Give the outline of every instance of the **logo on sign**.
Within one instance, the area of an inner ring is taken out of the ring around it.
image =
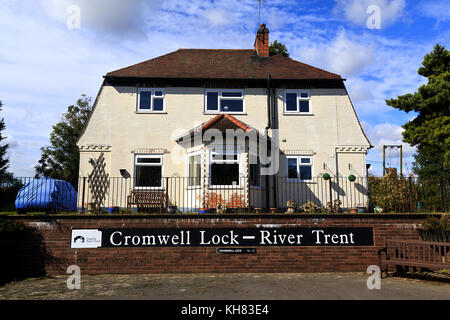
[[[94,230],[90,229],[92,230],[72,230],[71,247],[72,248],[98,248],[102,246],[102,232],[98,230]]]

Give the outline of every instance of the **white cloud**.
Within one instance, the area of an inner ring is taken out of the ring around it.
[[[335,0],[337,3],[334,9],[335,15],[358,25],[365,26],[369,15],[367,12],[367,8],[372,5],[376,5],[380,8],[381,22],[381,28],[385,28],[394,23],[400,18],[402,17],[406,5],[405,0]]]
[[[207,9],[209,10],[205,10],[204,14],[211,24],[213,26],[227,25],[229,23],[229,19],[226,11],[222,9]]]
[[[401,126],[391,123],[382,123],[374,126],[364,121],[361,122],[361,123],[365,132],[374,148],[369,151],[368,157],[368,161],[372,166],[372,172],[378,175],[382,174],[382,165],[383,145],[402,145],[403,159],[403,165],[404,173],[408,174],[411,170],[411,165],[413,161],[413,156],[416,152],[416,148],[411,146],[403,141],[402,134],[404,130]],[[394,149],[388,148],[386,151],[386,167],[397,167],[398,170],[400,166],[399,157],[399,149],[393,148]]]
[[[307,41],[311,46],[304,48],[300,47],[295,50],[295,53],[299,55],[301,60],[306,61],[316,66],[320,66],[327,70],[341,75],[344,77],[354,76],[363,72],[365,68],[374,62],[374,48],[369,44],[357,42],[358,40],[349,39],[344,28],[337,32],[335,39],[331,43],[325,41],[321,42]]]
[[[444,21],[446,21],[450,19],[450,6],[447,0],[443,1],[433,2],[428,1],[420,3],[418,7],[420,12],[426,16],[431,17],[436,19],[438,23]]]
[[[121,0],[39,0],[46,14],[51,18],[56,20],[61,23],[66,24],[69,15],[67,10],[70,6],[75,5],[79,7],[81,11],[81,28],[89,28],[105,36],[120,36],[135,39],[140,39],[145,38],[146,32],[146,28],[150,19],[155,19],[156,15],[154,14],[161,5],[162,0],[129,0],[125,1]]]

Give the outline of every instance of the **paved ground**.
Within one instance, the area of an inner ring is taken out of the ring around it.
[[[177,299],[203,299],[270,300],[337,299],[450,299],[450,282],[448,277],[442,281],[429,281],[407,278],[391,277],[381,280],[381,290],[369,290],[366,285],[367,275],[359,273],[323,273],[319,274],[204,274],[178,275],[115,275],[81,276],[81,290],[68,290],[66,284],[67,276],[61,276],[31,279],[10,283],[0,287],[0,299],[152,299],[164,300]]]

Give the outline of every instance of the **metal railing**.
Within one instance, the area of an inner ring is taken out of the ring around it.
[[[263,176],[258,179],[251,179],[247,177],[232,178],[228,177],[203,177],[199,178],[179,177],[160,177],[146,180],[131,178],[114,177],[103,180],[95,180],[88,177],[81,177],[78,183],[78,206],[82,211],[89,210],[118,211],[126,209],[134,211],[167,211],[169,207],[174,208],[179,212],[216,212],[218,205],[224,207],[231,212],[268,211],[273,209],[283,213],[287,208],[287,201],[292,200],[296,202],[298,212],[308,204],[307,210],[317,212],[329,210],[333,212],[333,206],[338,200],[340,209],[357,208],[367,211],[369,203],[367,178],[357,178],[353,183],[344,178],[333,178],[327,181],[320,177],[315,177],[308,181],[301,181],[279,176]],[[162,201],[158,196],[162,192],[165,196]]]
[[[319,176],[307,181],[294,180],[284,176],[262,176],[255,179],[242,176],[233,178],[229,177],[155,177],[150,179],[115,177],[79,177],[77,184],[77,194],[56,188],[48,179],[16,178],[15,183],[1,184],[0,189],[0,211],[44,211],[48,212],[67,211],[70,203],[70,211],[89,212],[178,212],[182,213],[193,212],[216,212],[218,207],[229,212],[284,212],[294,203],[294,212],[341,212],[349,209],[358,212],[373,212],[374,208],[379,207],[385,212],[447,212],[450,207],[450,192],[449,183],[442,179],[399,178],[392,180],[375,177],[358,177],[352,182],[346,177],[331,177],[328,181]],[[22,187],[27,191],[19,193]]]

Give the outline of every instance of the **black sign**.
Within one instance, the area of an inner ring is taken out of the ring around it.
[[[293,228],[189,228],[126,229],[99,229],[102,233],[102,247],[217,247],[224,247],[245,246],[249,247],[262,246],[373,246],[373,228],[317,228],[295,227]]]
[[[218,248],[217,251],[217,253],[224,254],[256,254],[256,249],[254,248]]]

